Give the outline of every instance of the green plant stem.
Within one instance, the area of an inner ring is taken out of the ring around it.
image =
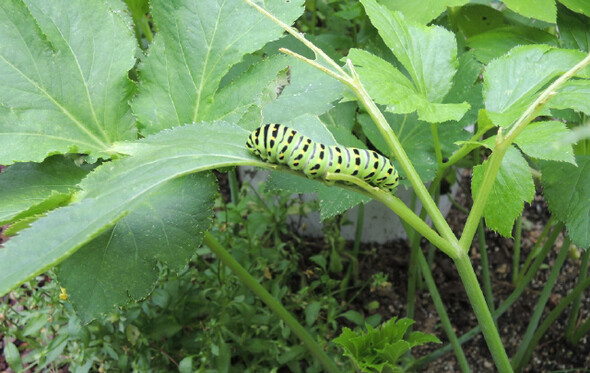
[[[494,300],[492,288],[491,283],[491,278],[489,268],[489,264],[487,254],[487,247],[485,237],[485,232],[483,219],[481,219],[479,223],[478,230],[478,234],[479,250],[482,269],[482,281],[488,307],[493,314],[494,310]]]
[[[445,331],[456,356],[462,371],[463,372],[470,372],[470,369],[460,343],[455,333],[439,293],[438,291],[428,264],[421,250],[418,250],[418,254],[417,257],[420,268],[431,297],[441,321],[442,326]]]
[[[335,173],[326,173],[325,179],[332,181],[342,181],[356,185],[365,191],[367,195],[383,203],[393,211],[410,226],[417,231],[424,237],[448,255],[451,256],[455,251],[455,247],[440,236],[398,198],[387,192],[371,186],[363,181],[351,175]]]
[[[527,257],[519,272],[517,283],[522,280],[523,275],[527,272],[529,265],[539,252],[539,249],[544,239],[548,234],[555,221],[553,214],[547,222],[543,230],[532,248],[527,256]],[[551,246],[553,243],[551,241]]]
[[[531,346],[532,340],[548,300],[567,255],[570,243],[569,237],[566,237],[561,248],[540,296],[538,300],[526,331],[522,340],[512,360],[512,365],[516,372],[522,369],[526,352]]]
[[[590,330],[590,318],[589,318],[583,322],[578,328],[575,332],[572,339],[572,343],[577,344],[582,337]],[[580,291],[576,297],[576,298],[580,298],[582,294]],[[587,277],[584,281],[585,284],[587,282],[589,278]]]
[[[453,260],[456,266],[463,283],[469,299],[489,349],[499,372],[512,372],[512,368],[494,321],[494,320],[487,306],[486,300],[482,292],[467,253],[465,253]]]
[[[525,290],[540,267],[553,246],[553,243],[563,228],[563,224],[559,222],[559,224],[548,239],[535,259],[529,270],[526,273],[522,272],[520,273],[524,275],[522,280],[518,282],[516,289],[508,297],[493,313],[494,320],[496,320],[505,312],[509,309],[512,304],[517,301],[524,290]],[[420,359],[419,360],[420,365],[426,364],[434,360],[451,350],[451,346],[447,345]],[[469,340],[479,333],[481,330],[480,326],[477,326],[472,329],[460,337],[459,341],[463,343]]]
[[[590,277],[587,277],[584,281],[579,283],[566,297],[561,300],[558,304],[549,314],[534,334],[525,352],[521,361],[521,366],[526,365],[530,359],[534,349],[550,326],[553,325],[556,319],[575,298],[580,296],[584,290],[590,286]],[[589,324],[588,328],[590,328]]]
[[[571,308],[565,333],[567,338],[569,342],[573,344],[577,344],[578,340],[574,339],[575,334],[574,332],[579,313],[580,306],[581,302],[581,296],[577,296],[574,300]],[[582,259],[580,264],[580,268],[578,278],[578,282],[583,282],[586,278],[588,274],[588,265],[590,254],[590,249],[586,249],[582,255]]]
[[[299,322],[261,285],[231,256],[213,236],[210,232],[205,232],[204,238],[204,242],[224,265],[230,268],[235,275],[273,311],[276,315],[280,317],[291,330],[296,334],[311,353],[324,367],[329,373],[339,373],[341,371],[327,355],[322,348]]]
[[[494,150],[489,159],[486,167],[481,185],[466,223],[459,242],[460,248],[464,251],[468,250],[475,234],[479,220],[482,216],[488,198],[490,194],[505,153],[516,138],[536,116],[541,109],[565,82],[590,63],[590,53],[585,58],[557,79],[542,92],[539,96],[525,111],[514,124],[505,136],[502,135],[502,127],[499,129]]]
[[[518,275],[520,264],[520,253],[521,245],[522,223],[522,214],[518,216],[515,225],[513,258],[512,273],[512,281],[514,285],[518,279]]]

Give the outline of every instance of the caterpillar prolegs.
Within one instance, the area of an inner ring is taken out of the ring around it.
[[[286,126],[279,124],[267,124],[258,128],[251,133],[246,144],[250,151],[269,163],[285,164],[291,169],[301,171],[310,178],[324,177],[327,173],[339,173],[354,176],[365,181],[371,185],[391,192],[397,187],[399,178],[397,171],[389,159],[375,151],[341,146],[329,146],[315,142],[311,139]]]

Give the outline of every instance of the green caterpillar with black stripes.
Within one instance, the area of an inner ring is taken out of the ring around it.
[[[305,175],[311,178],[325,178],[326,173],[337,173],[355,176],[373,186],[388,191],[392,191],[397,187],[399,179],[397,171],[389,159],[375,151],[335,145],[329,146],[315,142],[311,139],[286,126],[279,124],[267,124],[258,128],[251,133],[246,144],[248,149],[266,162],[284,164],[294,170],[302,171]]]

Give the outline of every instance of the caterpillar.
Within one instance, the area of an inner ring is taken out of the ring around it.
[[[392,191],[397,187],[399,178],[397,171],[389,159],[374,151],[349,147],[337,146],[329,146],[315,142],[311,139],[286,126],[279,124],[266,124],[253,131],[248,138],[246,145],[251,152],[269,163],[285,164],[291,169],[301,171],[310,178],[325,178],[326,173],[338,173],[351,175],[363,180],[371,185],[387,191]]]

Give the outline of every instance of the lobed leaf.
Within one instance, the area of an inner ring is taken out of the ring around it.
[[[505,237],[511,237],[512,233],[512,229],[515,219],[522,213],[523,207],[523,202],[531,202],[535,193],[535,189],[534,184],[528,163],[516,148],[511,146],[507,151],[504,157],[485,206],[483,215],[487,226]],[[481,165],[474,167],[472,183],[473,197],[475,201],[480,188],[488,161],[486,161]]]
[[[133,156],[100,165],[79,184],[83,190],[77,196],[77,203],[55,210],[33,223],[29,229],[24,230],[7,242],[0,252],[0,295],[63,261],[83,245],[96,237],[139,206],[161,186],[176,178],[191,173],[222,167],[239,165],[268,166],[254,157],[246,150],[245,143],[249,133],[237,126],[221,122],[213,124],[203,124],[180,127],[136,142],[118,145],[115,149],[126,152]]]
[[[232,66],[239,62],[245,54],[259,49],[269,41],[279,38],[283,32],[281,28],[242,0],[223,0],[200,1],[178,0],[157,0],[152,2],[152,15],[159,30],[150,48],[149,54],[140,69],[140,75],[142,83],[140,92],[132,104],[134,112],[143,128],[142,132],[147,134],[159,132],[160,130],[213,117],[208,111],[217,111],[225,103],[215,103],[215,96],[222,78]],[[266,0],[265,5],[268,10],[287,24],[291,24],[303,11],[303,0]]]
[[[136,136],[128,101],[134,93],[134,85],[126,76],[135,63],[135,39],[129,26],[130,21],[119,2],[111,1],[97,1],[89,2],[80,0],[56,3],[39,0],[7,0],[0,3],[0,122],[0,163],[5,165],[21,161],[42,161],[47,155],[62,153],[87,153],[95,157],[109,157],[104,151],[115,141],[132,139]]]

